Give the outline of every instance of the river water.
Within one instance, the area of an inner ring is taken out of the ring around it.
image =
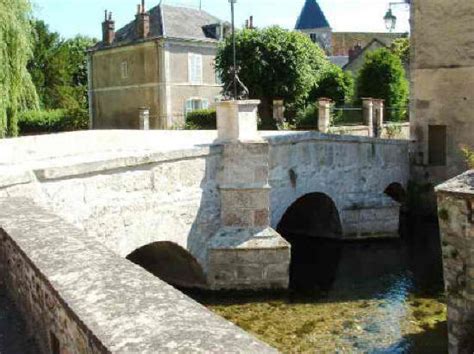
[[[324,239],[305,238],[299,235],[285,236],[292,241],[293,251],[292,258],[297,261],[292,266],[292,290],[279,293],[211,293],[193,292],[189,294],[212,310],[283,352],[290,353],[302,352],[357,353],[447,353],[447,339],[446,310],[443,288],[440,244],[435,224],[430,222],[417,222],[402,239],[341,242]]]

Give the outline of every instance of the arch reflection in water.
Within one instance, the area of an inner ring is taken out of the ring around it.
[[[194,257],[186,250],[174,243],[170,242],[156,242],[140,248],[129,255],[127,259],[140,266],[169,284],[179,287],[186,288],[195,288],[204,287],[206,283],[206,279],[203,271],[200,265]]]
[[[342,249],[340,243],[329,241],[342,238],[342,228],[339,213],[333,200],[324,193],[311,193],[300,198],[290,206],[279,223],[277,230],[285,239],[291,243],[292,249],[290,272],[290,284],[291,288],[306,289],[319,288],[327,290],[334,282]],[[325,247],[320,247],[323,242]]]

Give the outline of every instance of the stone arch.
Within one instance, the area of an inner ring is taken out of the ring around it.
[[[407,196],[407,194],[402,184],[397,182],[393,182],[386,187],[384,191],[384,194],[391,198],[393,200],[401,204],[404,204],[406,200]]]
[[[303,196],[296,200],[285,212],[277,226],[277,230],[284,235],[287,234],[303,235],[312,237],[327,238],[338,238],[342,236],[342,226],[338,210],[333,199],[326,194],[317,192],[318,193],[310,193]]]
[[[286,210],[277,227],[277,231],[291,244],[290,287],[298,289],[311,289],[316,288],[329,289],[335,279],[341,252],[342,225],[337,207],[333,199],[323,193],[309,193],[299,198]]]
[[[137,249],[126,257],[130,261],[140,266],[169,284],[179,287],[188,288],[201,288],[206,287],[206,276],[201,266],[194,256],[188,251],[175,243],[166,241],[161,241],[146,245]]]

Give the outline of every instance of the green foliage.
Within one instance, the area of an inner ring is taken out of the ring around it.
[[[314,86],[309,95],[308,99],[310,102],[314,102],[320,97],[331,98],[336,104],[336,106],[341,106],[352,100],[354,89],[354,80],[350,72],[345,72],[339,67],[335,65],[330,65],[328,70],[324,72],[316,86]]]
[[[410,38],[406,37],[402,37],[404,38],[398,38],[393,41],[390,48],[391,52],[400,58],[403,64],[408,66],[410,62]]]
[[[307,130],[316,129],[318,126],[318,108],[316,103],[308,104],[305,108],[298,110],[295,119],[295,124],[297,129],[303,129]]]
[[[32,55],[32,33],[30,20],[31,8],[28,0],[0,0],[0,138],[7,136],[14,136],[18,134],[17,123],[17,117],[18,113],[27,108],[36,108],[38,105],[38,99],[35,88],[26,67],[28,61]]]
[[[238,31],[236,35],[237,63],[240,69],[239,77],[250,91],[249,98],[262,100],[262,108],[261,113],[264,128],[273,122],[272,116],[271,103],[274,98],[284,99],[287,104],[301,103],[305,101],[311,89],[316,85],[324,71],[329,67],[329,63],[323,51],[311,41],[309,37],[299,32],[285,30],[278,27],[269,27],[271,28]],[[230,69],[232,65],[232,42],[230,37],[219,46],[215,65],[227,87],[232,80],[232,75]]]
[[[213,130],[217,129],[217,125],[216,110],[214,109],[203,109],[201,110],[196,110],[187,114],[186,118],[185,129],[192,130]]]
[[[28,69],[38,90],[42,107],[45,109],[65,108],[70,109],[87,109],[88,102],[87,97],[87,61],[86,50],[93,45],[94,40],[86,37],[80,36],[67,40],[63,40],[58,33],[50,31],[47,25],[42,21],[37,20],[33,22],[35,36],[34,55],[28,65]]]
[[[402,63],[399,57],[393,54],[388,49],[382,48],[367,54],[365,62],[359,73],[357,81],[357,95],[359,100],[363,97],[371,97],[385,99],[385,106],[394,109],[387,114],[387,120],[398,121],[402,120],[405,115],[405,109],[408,103],[409,86]]]
[[[462,147],[461,145],[461,150],[465,158],[465,160],[469,169],[474,169],[474,150],[471,149],[467,146],[463,145]]]
[[[39,134],[61,132],[65,131],[82,130],[88,128],[88,112],[82,109],[72,109],[68,110],[62,109],[55,109],[57,110],[26,111],[20,114],[18,123],[20,132],[23,135]]]

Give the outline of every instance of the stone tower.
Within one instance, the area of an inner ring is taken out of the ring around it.
[[[319,44],[322,49],[330,56],[332,52],[332,30],[322,10],[316,0],[306,0],[306,1],[296,24],[295,29],[309,35],[313,42]]]

